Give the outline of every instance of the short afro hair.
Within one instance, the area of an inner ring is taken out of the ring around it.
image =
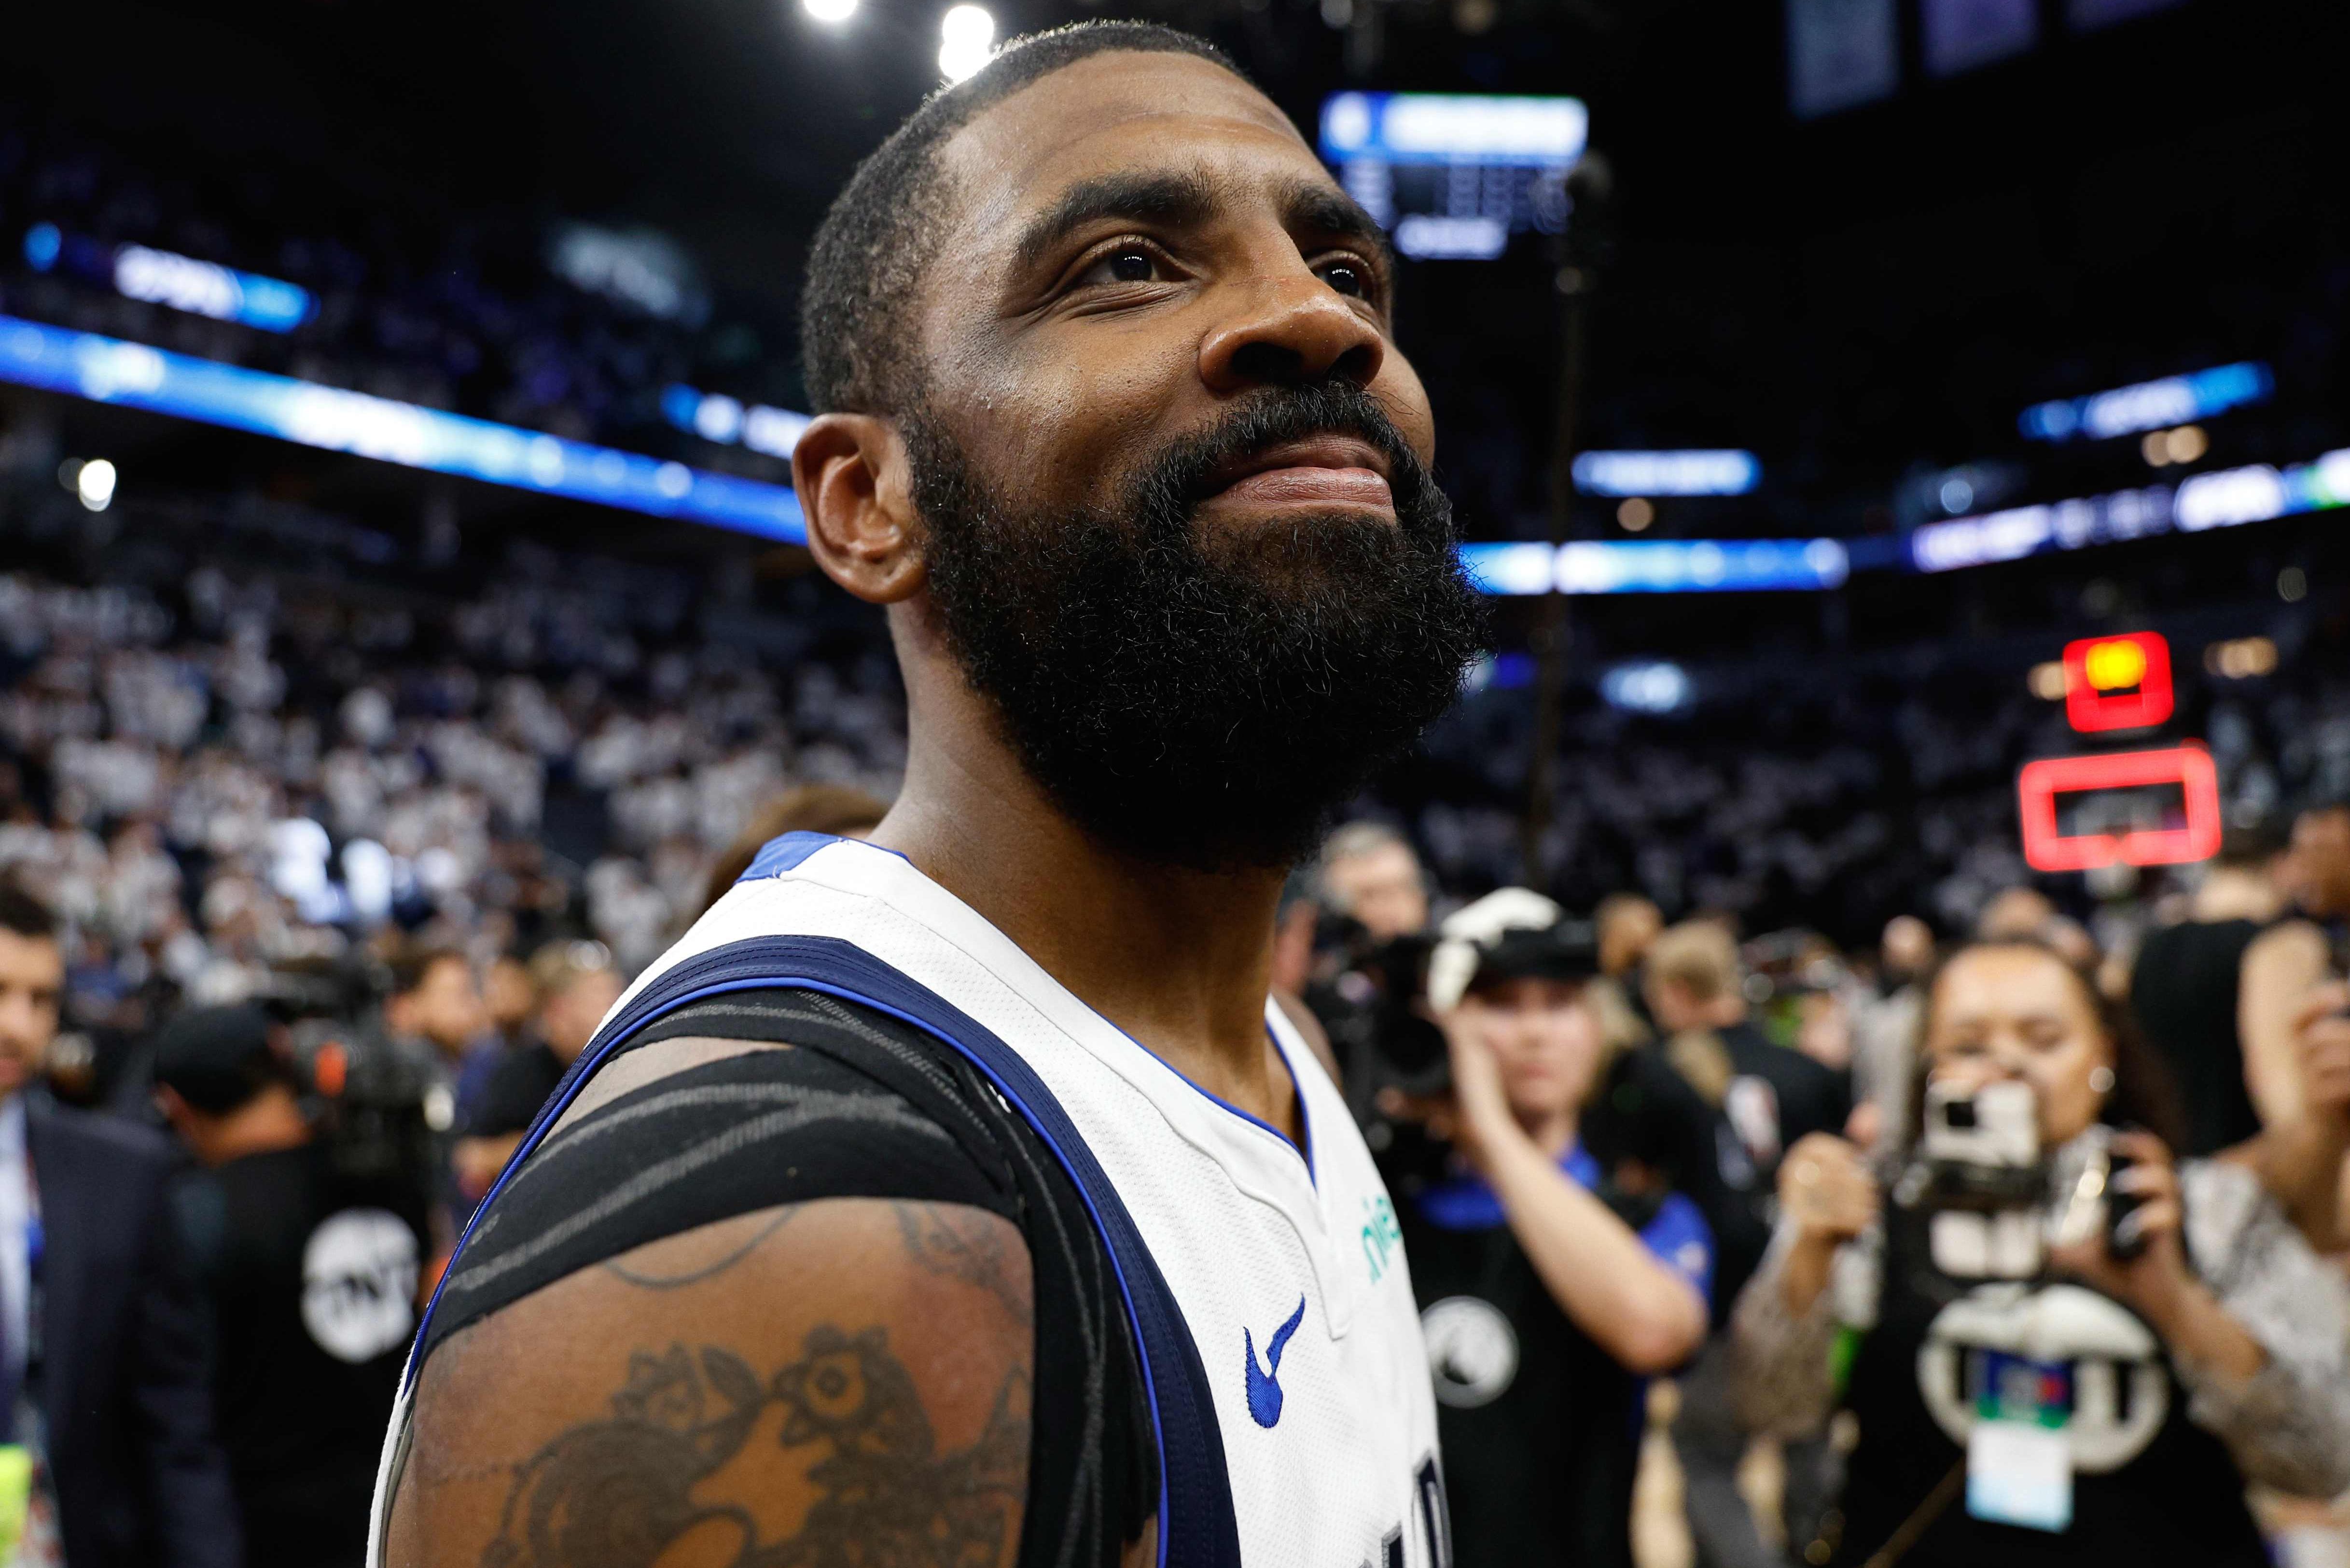
[[[908,306],[941,242],[950,193],[937,154],[945,142],[979,113],[1052,73],[1097,55],[1117,51],[1188,54],[1249,79],[1223,52],[1201,38],[1161,25],[1092,20],[1013,39],[972,77],[935,91],[882,145],[861,163],[823,219],[811,246],[801,310],[804,385],[816,411],[894,412],[911,404],[920,389],[910,375]]]

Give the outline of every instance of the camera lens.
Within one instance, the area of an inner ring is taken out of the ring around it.
[[[1946,1126],[1954,1130],[1970,1130],[1978,1126],[1976,1108],[1971,1099],[1947,1101],[1944,1107]]]

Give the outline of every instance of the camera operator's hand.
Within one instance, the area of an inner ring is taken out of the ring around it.
[[[1482,1169],[1487,1166],[1495,1140],[1525,1139],[1509,1106],[1499,1064],[1475,1026],[1473,1011],[1479,1004],[1471,999],[1450,1010],[1430,1013],[1447,1041],[1452,1084],[1451,1092],[1436,1095],[1408,1095],[1397,1088],[1382,1089],[1378,1097],[1378,1109],[1392,1118],[1420,1124],[1431,1137],[1451,1145]]]
[[[1827,1133],[1812,1133],[1798,1140],[1783,1157],[1777,1179],[1783,1223],[1793,1228],[1793,1243],[1780,1281],[1786,1311],[1798,1317],[1807,1314],[1826,1287],[1837,1249],[1866,1230],[1880,1214],[1880,1190],[1859,1147]]]
[[[2136,1308],[2150,1318],[2192,1278],[2185,1259],[2180,1236],[2182,1211],[2178,1174],[2171,1152],[2159,1138],[2144,1131],[2124,1131],[2114,1134],[2111,1147],[2116,1159],[2131,1162],[2113,1174],[2113,1189],[2139,1200],[2130,1222],[2146,1240],[2138,1256],[2126,1262],[2114,1258],[2108,1250],[2106,1227],[2101,1224],[2081,1241],[2051,1248],[2050,1262],[2057,1270]]]
[[[1838,1243],[1856,1238],[1879,1213],[1879,1190],[1859,1148],[1845,1139],[1826,1133],[1813,1133],[1798,1140],[1783,1160],[1778,1178],[1778,1194],[1783,1213],[1803,1237]]]
[[[2149,1324],[2175,1361],[2207,1367],[2235,1382],[2257,1375],[2268,1353],[2228,1311],[2188,1263],[2182,1241],[2180,1185],[2172,1155],[2159,1138],[2140,1130],[2115,1134],[2112,1153],[2133,1163],[2114,1176],[2114,1189],[2140,1199],[2134,1222],[2146,1239],[2144,1251],[2126,1263],[2109,1255],[2105,1225],[2079,1242],[2051,1248],[2050,1262],[2055,1269],[2132,1307]]]
[[[1498,1059],[1478,1026],[1482,1002],[1472,997],[1437,1016],[1448,1044],[1453,1088],[1450,1135],[1462,1153],[1482,1168],[1498,1141],[1525,1138],[1512,1110]]]
[[[2295,1035],[2301,1050],[2304,1093],[2312,1114],[2338,1122],[2350,1122],[2350,985],[2331,981],[2312,991],[2295,1015]]]

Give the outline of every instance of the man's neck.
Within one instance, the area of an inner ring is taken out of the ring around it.
[[[1273,926],[1283,875],[1278,869],[1206,874],[1146,864],[1107,849],[1068,820],[1022,767],[977,700],[963,692],[927,695],[910,680],[912,738],[906,786],[871,842],[897,851],[993,924],[1068,991],[1201,1087],[1296,1137],[1299,1130],[1293,1085],[1269,1042],[1265,1021]]]

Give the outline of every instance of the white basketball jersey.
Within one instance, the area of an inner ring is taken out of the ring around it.
[[[1279,1010],[1268,1003],[1267,1024],[1295,1080],[1306,1134],[1304,1153],[1275,1130],[1198,1088],[1060,985],[998,929],[897,854],[858,842],[795,835],[772,844],[752,868],[615,1007],[607,1030],[652,989],[671,995],[715,955],[758,939],[825,938],[846,943],[960,1011],[1032,1068],[1114,1190],[1178,1309],[1211,1393],[1242,1563],[1288,1568],[1446,1568],[1451,1557],[1437,1445],[1437,1421],[1420,1324],[1390,1199],[1339,1092]],[[1162,1449],[1174,1463],[1173,1435],[1161,1432]]]

